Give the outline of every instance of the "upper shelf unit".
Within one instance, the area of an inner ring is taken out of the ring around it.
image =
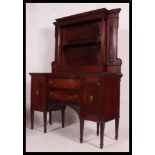
[[[84,44],[88,44],[100,42],[101,38],[100,40],[100,32],[99,21],[95,21],[91,22],[93,21],[89,22],[81,23],[74,25],[70,26],[66,26],[62,28],[62,46],[74,46],[79,45],[79,46]]]

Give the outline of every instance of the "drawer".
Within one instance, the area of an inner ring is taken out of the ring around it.
[[[51,88],[55,88],[66,89],[79,89],[80,87],[80,80],[78,79],[71,79],[57,78],[51,78],[53,77],[47,79],[47,86]]]
[[[78,92],[65,91],[51,90],[52,91],[48,91],[48,99],[51,100],[59,101],[68,102],[78,103],[80,100],[80,96]]]

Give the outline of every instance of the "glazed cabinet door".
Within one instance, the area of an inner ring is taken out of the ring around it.
[[[43,76],[38,75],[40,76],[38,76],[34,75],[36,76],[32,76],[31,85],[31,105],[34,110],[43,111],[45,110],[46,106],[45,90],[45,77]]]
[[[82,99],[81,106],[80,104],[81,117],[88,120],[96,121],[98,119],[99,107],[99,100],[100,84],[101,86],[99,79],[99,77],[95,77],[91,76],[93,77],[84,77],[83,80],[83,84]]]

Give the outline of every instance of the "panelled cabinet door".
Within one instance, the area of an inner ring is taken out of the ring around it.
[[[40,76],[35,76],[37,77],[32,77],[32,92],[31,96],[32,94],[32,99],[31,103],[34,109],[39,110],[44,110],[45,108],[45,104],[46,106],[45,101],[45,81],[44,77]]]
[[[84,79],[84,85],[82,98],[81,109],[80,107],[81,111],[81,116],[85,118],[86,119],[95,120],[93,121],[97,120],[98,114],[97,116],[99,109],[99,95],[100,87],[100,83],[98,79],[99,78],[93,77],[88,77]]]

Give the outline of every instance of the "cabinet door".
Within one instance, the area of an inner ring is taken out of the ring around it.
[[[83,94],[82,101],[80,109],[81,113],[81,116],[85,119],[89,120],[96,121],[98,117],[99,107],[99,97],[100,85],[99,78],[97,77],[88,77],[84,79],[83,84],[84,85],[83,90]]]
[[[31,103],[32,107],[36,110],[42,111],[45,110],[46,104],[45,99],[46,101],[45,96],[45,80],[44,76],[33,76],[32,79],[32,83],[31,88],[32,86],[31,91],[31,98],[32,96],[31,101]]]

